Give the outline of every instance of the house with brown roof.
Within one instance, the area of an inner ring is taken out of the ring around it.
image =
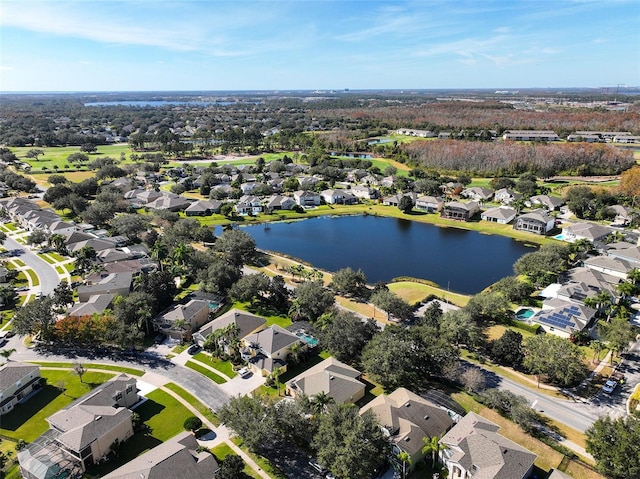
[[[448,411],[427,400],[405,388],[399,388],[389,394],[378,396],[360,409],[360,414],[370,411],[374,414],[383,431],[390,439],[393,445],[394,458],[401,452],[406,452],[411,459],[409,463],[411,468],[415,467],[426,456],[422,451],[424,444],[423,438],[441,437],[455,424]]]
[[[22,475],[26,479],[40,479],[44,477],[57,477],[64,470],[79,475],[111,453],[111,446],[115,441],[124,442],[134,434],[130,409],[139,399],[135,379],[122,374],[88,393],[48,418],[50,429],[32,443],[17,453]]]
[[[295,397],[303,395],[313,398],[317,394],[323,393],[332,398],[336,404],[355,403],[365,395],[365,385],[359,379],[363,373],[332,357],[330,357],[303,372],[286,383],[286,394]]]
[[[492,422],[470,411],[461,421],[442,437],[440,443],[446,448],[439,452],[440,459],[447,469],[449,479],[470,479],[474,478],[491,479],[522,479],[529,478],[533,471],[533,466],[537,455],[499,434],[500,427]]]
[[[200,479],[213,479],[220,467],[213,454],[208,451],[201,450],[198,443],[193,434],[185,431],[144,453],[103,477],[103,479],[166,479],[177,478]]]
[[[209,335],[216,331],[226,328],[233,325],[237,330],[239,340],[245,337],[263,330],[267,323],[266,319],[248,312],[234,308],[208,323],[199,330],[193,334],[193,340],[197,342],[202,347],[209,336]]]
[[[37,365],[14,361],[9,361],[0,368],[0,415],[7,413],[13,410],[16,405],[26,400],[29,395],[40,387],[40,378],[41,380],[40,367]]]
[[[415,208],[418,210],[425,211],[429,213],[435,213],[440,212],[444,204],[444,200],[441,198],[427,195],[417,196],[415,203]]]
[[[191,339],[192,332],[198,329],[209,321],[209,316],[210,310],[208,301],[193,299],[185,304],[179,304],[172,307],[154,319],[154,328],[159,331],[168,336],[182,341]]]
[[[208,216],[219,212],[222,206],[222,202],[215,200],[199,200],[190,204],[185,210],[186,216]]]

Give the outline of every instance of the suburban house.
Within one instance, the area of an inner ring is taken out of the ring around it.
[[[426,457],[422,451],[424,438],[441,437],[454,425],[454,421],[448,411],[412,392],[405,388],[399,388],[387,395],[381,394],[361,408],[360,414],[370,411],[374,414],[384,433],[390,438],[393,445],[394,458],[401,452],[406,452],[410,458],[409,467],[413,468]]]
[[[192,203],[185,209],[186,216],[208,216],[219,212],[223,202],[216,200],[200,200]]]
[[[353,204],[357,202],[357,200],[348,190],[342,189],[328,189],[322,191],[321,194],[322,199],[328,204]]]
[[[220,467],[213,454],[208,451],[202,451],[195,437],[192,433],[184,431],[130,461],[103,477],[103,479],[122,479],[143,478],[147,479],[162,478],[213,479]]]
[[[507,188],[501,188],[503,189],[496,190],[494,194],[494,200],[503,204],[510,204],[518,200],[523,197],[523,195],[512,190]]]
[[[263,330],[246,336],[242,341],[243,345],[241,352],[244,357],[248,358],[249,366],[264,376],[272,372],[277,367],[286,368],[286,361],[292,349],[296,344],[302,347],[306,344],[302,339],[293,333],[277,325],[273,325]]]
[[[418,195],[414,192],[410,192],[399,195],[394,195],[387,197],[383,197],[383,205],[390,206],[398,206],[400,201],[402,197],[409,197],[414,205],[417,203]]]
[[[574,223],[562,228],[562,234],[561,239],[572,243],[584,239],[593,242],[601,241],[612,233],[612,229],[600,225],[584,222],[586,223]]]
[[[14,361],[9,361],[0,368],[0,415],[10,412],[18,404],[26,399],[31,393],[39,388],[41,379],[40,368],[38,365]]]
[[[549,299],[544,302],[543,309],[532,316],[529,321],[540,325],[545,332],[566,338],[570,338],[572,334],[583,331],[590,334],[596,325],[596,310],[578,303],[570,302],[560,299]]]
[[[605,247],[607,256],[623,260],[633,264],[637,267],[640,267],[640,246],[624,242],[618,242],[614,243],[608,244]]]
[[[172,307],[154,319],[154,328],[159,331],[168,336],[182,341],[191,339],[192,331],[195,331],[209,321],[209,316],[210,310],[208,301],[193,299],[185,304],[179,304]]]
[[[616,214],[614,221],[615,224],[625,226],[629,224],[632,220],[635,213],[633,209],[622,205],[612,205],[607,208],[611,210]]]
[[[438,197],[423,195],[416,198],[415,204],[415,208],[418,210],[425,211],[429,213],[435,213],[440,212],[444,204],[444,200]]]
[[[245,195],[240,198],[236,204],[235,208],[239,215],[255,215],[260,213],[263,211],[262,202],[260,198],[256,196],[250,195]]]
[[[92,295],[109,294],[127,296],[131,290],[133,278],[133,273],[129,272],[124,272],[122,273],[114,273],[108,274],[96,283],[91,283],[84,285],[77,286],[78,297],[80,302],[88,302]]]
[[[533,471],[533,466],[537,455],[497,433],[500,426],[470,411],[463,419],[443,436],[440,442],[445,448],[439,454],[441,461],[447,469],[449,479],[470,479],[474,478],[491,479],[522,479],[529,478]]]
[[[593,256],[583,261],[583,266],[589,269],[596,271],[625,280],[626,280],[629,272],[637,266],[625,260],[610,256]]]
[[[115,294],[97,294],[89,297],[88,301],[77,303],[67,310],[67,316],[72,317],[78,317],[91,316],[95,314],[101,314],[110,307],[115,297]]]
[[[507,224],[511,222],[515,218],[517,214],[516,210],[510,207],[504,206],[499,207],[491,208],[481,213],[481,219],[485,221],[494,222],[500,224]]]
[[[560,141],[559,136],[555,132],[546,130],[508,130],[502,136],[503,140],[520,141]]]
[[[516,220],[514,224],[514,229],[541,235],[544,235],[553,229],[555,225],[555,221],[553,217],[549,216],[544,209],[539,209],[528,213],[520,215]]]
[[[237,327],[238,338],[240,339],[263,330],[267,323],[266,319],[262,317],[234,308],[208,323],[199,330],[193,334],[193,340],[201,346],[203,346],[209,335],[216,331],[232,326]]]
[[[375,189],[368,186],[362,185],[356,185],[351,188],[350,191],[356,198],[368,200],[377,199],[379,196],[379,192]]]
[[[441,217],[444,218],[463,221],[468,221],[476,214],[480,211],[479,203],[475,202],[462,203],[460,202],[452,201],[444,205],[441,211]]]
[[[124,442],[134,434],[131,417],[132,413],[129,408],[139,401],[136,384],[136,379],[121,374],[88,393],[48,418],[50,429],[18,453],[18,458],[22,475],[26,479],[40,479],[46,477],[57,477],[69,470],[69,476],[80,475],[93,465],[102,460],[111,452],[110,446],[116,441]]]
[[[333,399],[336,404],[355,403],[365,395],[365,384],[358,380],[363,373],[332,357],[330,357],[300,374],[286,383],[286,394],[294,397],[305,395],[313,400],[314,396],[320,393],[324,393]]]
[[[480,202],[485,201],[490,201],[493,197],[495,193],[493,189],[481,187],[472,187],[463,190],[460,195],[465,198]]]
[[[567,136],[567,141],[572,142],[580,142],[595,143],[605,141],[601,137],[595,134],[581,134],[583,135],[575,134],[571,134]]]
[[[410,129],[402,128],[404,129],[399,129],[395,132],[399,135],[404,135],[425,138],[432,138],[436,136],[434,132],[429,130],[424,130]]]
[[[526,204],[531,207],[538,206],[546,208],[549,211],[553,211],[557,209],[564,204],[564,201],[560,198],[555,197],[547,195],[536,195],[530,197]]]
[[[265,200],[264,205],[264,210],[268,213],[279,210],[291,210],[296,204],[295,200],[288,196],[277,195],[273,195]]]
[[[299,206],[306,207],[315,206],[319,206],[321,202],[321,198],[319,194],[311,191],[300,190],[293,193],[294,200]]]

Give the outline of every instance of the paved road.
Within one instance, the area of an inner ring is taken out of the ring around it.
[[[152,371],[179,385],[193,394],[205,404],[216,411],[230,400],[230,396],[212,381],[196,372],[184,367],[176,365],[154,354],[147,354],[131,358],[124,358],[114,355],[100,355],[87,351],[49,351],[42,349],[28,349],[21,346],[19,337],[13,337],[7,346],[16,349],[10,360],[29,361],[40,361],[67,362],[77,360],[84,362],[91,362],[117,365]]]
[[[59,276],[53,267],[23,245],[8,236],[3,245],[7,250],[18,249],[23,252],[17,257],[36,273],[40,282],[40,286],[34,288],[34,292],[41,292],[46,295],[52,293],[54,289],[60,282]]]

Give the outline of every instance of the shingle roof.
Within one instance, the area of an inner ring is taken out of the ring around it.
[[[249,335],[245,339],[245,343],[257,343],[262,351],[270,355],[302,340],[298,336],[277,325],[272,325],[271,327],[254,334]]]
[[[39,370],[39,366],[27,363],[13,361],[9,361],[0,368],[0,393],[12,386],[17,382],[28,376],[34,372]]]
[[[263,318],[241,310],[234,308],[205,325],[198,333],[205,339],[213,331],[227,327],[231,324],[235,324],[239,329],[239,338],[241,339],[266,325],[267,321]]]
[[[359,392],[364,391],[365,385],[357,379],[362,374],[353,368],[332,357],[330,357],[302,373],[289,381],[288,385],[300,392],[308,396],[313,396],[319,393],[323,392],[334,399],[337,404],[341,404],[352,400]]]

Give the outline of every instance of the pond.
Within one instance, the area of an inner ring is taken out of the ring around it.
[[[258,248],[283,253],[303,260],[327,271],[335,271],[349,266],[355,270],[360,269],[365,273],[370,284],[380,281],[388,282],[398,276],[409,276],[428,280],[452,291],[468,294],[476,294],[499,279],[513,274],[513,263],[523,254],[534,251],[531,247],[510,238],[454,228],[443,228],[432,225],[401,219],[363,215],[340,217],[320,217],[300,221],[271,223],[267,225],[242,226],[242,229],[254,238]]]

